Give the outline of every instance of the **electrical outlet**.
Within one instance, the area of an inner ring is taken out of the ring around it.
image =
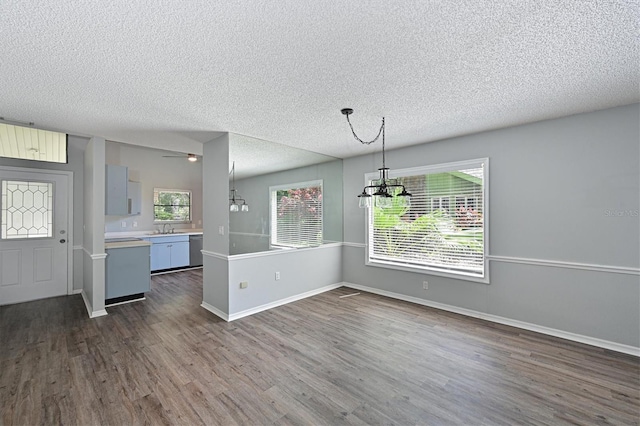
[[[246,282],[240,282],[240,289],[246,289],[248,286],[248,282],[244,281]]]
[[[126,225],[126,221],[122,221],[121,223],[121,227],[124,228],[126,228],[127,224]]]
[[[423,281],[423,289],[426,290],[428,289],[428,281]]]
[[[224,226],[222,225],[220,225],[218,231],[219,235],[224,235]]]
[[[275,272],[275,280],[280,280],[280,272]]]
[[[138,226],[138,222],[136,221],[135,220],[132,224],[132,227],[135,228]]]

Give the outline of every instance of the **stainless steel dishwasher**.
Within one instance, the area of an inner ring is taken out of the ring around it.
[[[189,240],[189,266],[193,267],[196,266],[203,266],[203,257],[201,251],[203,247],[203,234],[197,235],[190,235]]]

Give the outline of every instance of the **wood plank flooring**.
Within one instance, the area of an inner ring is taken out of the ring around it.
[[[227,324],[199,306],[202,298],[202,272],[197,270],[152,277],[152,290],[145,301],[108,308],[109,316],[90,320],[79,295],[0,307],[0,425],[68,424],[93,425],[181,424],[232,425],[448,424],[479,425],[639,424],[640,409],[640,371],[638,358],[365,293],[347,298],[338,297],[355,292],[345,287]]]

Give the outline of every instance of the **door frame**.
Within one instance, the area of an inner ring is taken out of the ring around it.
[[[66,207],[68,212],[67,217],[67,238],[68,244],[66,244],[67,248],[67,295],[73,294],[73,279],[74,275],[73,262],[74,231],[73,226],[74,223],[73,218],[73,182],[74,172],[72,171],[30,168],[7,166],[0,165],[0,172],[5,171],[21,172],[33,174],[35,178],[39,174],[48,174],[63,175],[67,177],[67,189],[68,194]]]

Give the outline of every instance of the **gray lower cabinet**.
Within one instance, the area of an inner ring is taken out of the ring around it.
[[[106,268],[105,299],[112,299],[150,291],[150,246],[146,246],[124,247],[107,249]]]

